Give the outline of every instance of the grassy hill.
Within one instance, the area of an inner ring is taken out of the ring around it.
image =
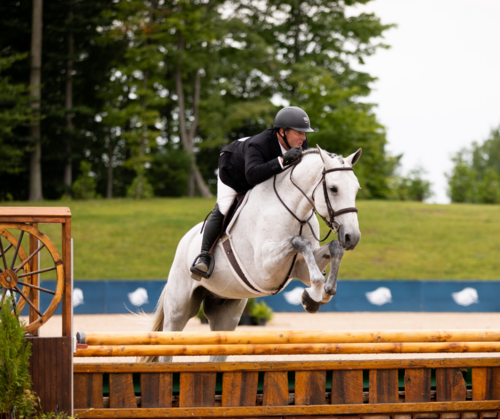
[[[340,270],[340,279],[500,279],[500,206],[455,204],[449,205],[432,205],[406,202],[358,201],[359,217],[362,236],[361,241],[354,252],[346,252]],[[36,205],[51,206],[70,206],[72,213],[72,231],[74,239],[74,279],[159,279],[166,278],[173,260],[177,244],[183,235],[194,225],[203,220],[214,204],[214,200],[198,198],[158,199],[139,201],[121,199],[84,201],[46,202]],[[45,225],[40,228],[59,246],[61,233],[55,226]],[[26,202],[6,205],[26,206]]]

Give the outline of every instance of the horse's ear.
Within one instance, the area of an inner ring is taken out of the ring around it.
[[[354,153],[346,158],[345,160],[351,164],[351,166],[354,166],[356,164],[360,157],[362,153],[362,149],[360,148]]]
[[[326,166],[330,160],[328,155],[318,146],[320,145],[316,145],[317,148],[324,164]]]

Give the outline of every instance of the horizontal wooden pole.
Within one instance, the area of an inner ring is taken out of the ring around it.
[[[82,349],[78,349],[74,357],[93,357],[100,356],[104,357],[133,356],[193,356],[216,355],[286,355],[309,354],[365,354],[388,353],[443,353],[480,352],[500,352],[500,342],[461,342],[427,343],[416,342],[410,343],[404,343],[383,343],[329,344],[275,344],[227,345],[160,345],[92,346]]]
[[[416,330],[356,331],[286,331],[224,332],[156,332],[134,333],[85,333],[85,343],[92,346],[99,345],[206,345],[235,344],[299,344],[314,343],[318,344],[329,343],[378,343],[401,342],[500,342],[500,329],[474,330]]]
[[[148,363],[120,363],[116,362],[88,363],[78,362],[73,364],[74,374],[83,373],[155,373],[166,372],[170,373],[185,372],[194,372],[198,373],[211,372],[275,371],[318,371],[341,370],[396,369],[448,368],[500,367],[500,357],[479,357],[473,355],[469,357],[408,359],[385,359],[351,360],[282,361],[240,362],[196,362]]]
[[[500,410],[500,401],[466,401],[464,402],[442,402],[420,403],[360,404],[326,405],[296,406],[267,406],[245,407],[224,407],[172,408],[102,409],[75,409],[75,413],[81,418],[129,418],[204,417],[257,417],[276,416],[283,417],[314,416],[348,414],[372,414],[419,413],[442,412],[495,411]]]

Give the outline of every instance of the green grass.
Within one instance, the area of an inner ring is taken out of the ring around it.
[[[500,206],[455,204],[449,205],[431,205],[409,202],[357,201],[362,239],[354,252],[346,252],[341,267],[339,277],[345,279],[500,279]],[[74,239],[74,279],[166,279],[172,263],[178,241],[192,226],[203,220],[214,204],[214,200],[184,198],[180,199],[156,199],[140,201],[122,199],[83,201],[53,201],[35,205],[52,206],[70,206],[72,213],[72,235]],[[60,247],[60,229],[52,225],[42,225],[40,229]],[[25,206],[25,203],[8,204]],[[321,233],[327,232],[323,225]]]

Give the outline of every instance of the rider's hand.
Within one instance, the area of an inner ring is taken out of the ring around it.
[[[283,159],[283,165],[286,166],[294,162],[299,159],[302,155],[302,148],[300,147],[294,147],[289,150],[284,154]]]

